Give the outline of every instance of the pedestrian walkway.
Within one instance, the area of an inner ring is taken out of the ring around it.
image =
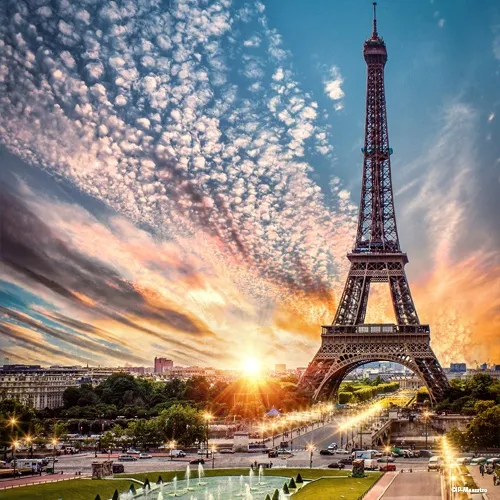
[[[493,486],[493,475],[484,474],[484,478],[481,474],[478,466],[469,466],[468,469],[472,477],[479,488],[483,488],[487,490],[486,496],[488,500],[500,500],[500,486]]]
[[[50,482],[57,482],[72,479],[84,477],[84,475],[78,475],[69,473],[63,474],[59,474],[46,474],[41,476],[37,475],[31,476],[26,476],[16,479],[13,478],[1,480],[0,483],[0,490],[5,489],[9,489],[22,486],[31,485]]]
[[[378,500],[383,494],[390,484],[395,478],[398,472],[386,472],[379,480],[369,491],[365,496],[363,500]]]

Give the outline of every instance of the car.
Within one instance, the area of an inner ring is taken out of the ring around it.
[[[335,454],[349,454],[350,452],[348,450],[341,448],[335,450]]]
[[[321,455],[334,455],[334,451],[329,449],[321,449],[319,453]]]
[[[382,456],[384,457],[379,457],[377,460],[377,462],[381,463],[385,463],[390,462],[388,463],[393,463],[395,459],[391,456]]]
[[[139,455],[141,452],[137,450],[133,449],[128,449],[126,453],[130,455]]]
[[[338,462],[343,464],[346,465],[351,465],[353,461],[353,458],[351,457],[343,457],[345,458],[341,458]]]
[[[419,450],[419,457],[423,457],[428,458],[432,457],[433,455],[432,451],[428,450]]]
[[[230,448],[223,448],[218,452],[221,454],[232,454],[235,452]]]
[[[470,463],[471,466],[476,465],[485,464],[487,460],[486,457],[475,457],[477,458],[473,458]]]
[[[337,448],[337,444],[336,443],[333,443],[329,444],[327,448],[330,450],[333,450]]]
[[[193,465],[202,464],[202,465],[205,464],[205,460],[202,458],[197,458],[190,461],[189,464]]]
[[[377,470],[379,466],[378,467],[376,459],[364,459],[364,469],[367,470]]]
[[[112,470],[113,474],[118,473],[122,473],[126,470],[125,469],[123,464],[113,464],[112,466]]]
[[[138,457],[140,459],[151,459],[152,457],[153,456],[147,453],[140,453]]]
[[[268,453],[268,458],[276,458],[278,457],[278,453],[277,450],[270,450]]]
[[[459,465],[469,465],[471,460],[471,458],[469,457],[458,457],[455,459],[455,463]]]
[[[379,467],[379,471],[387,472],[390,471],[395,471],[396,469],[396,465],[392,463],[388,463],[390,464],[381,464]]]
[[[441,468],[441,457],[439,456],[434,456],[430,458],[428,464],[428,471],[434,470],[438,470],[438,472]]]
[[[137,459],[136,457],[130,454],[122,454],[118,456],[118,461],[136,461]]]
[[[328,468],[337,469],[343,469],[345,468],[345,464],[341,463],[341,461],[334,461],[336,462],[331,462],[328,466]]]
[[[170,450],[170,456],[174,458],[181,458],[186,456],[186,453],[182,450],[181,450],[174,449]],[[206,451],[205,452],[206,454]]]

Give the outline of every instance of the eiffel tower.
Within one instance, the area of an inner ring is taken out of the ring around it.
[[[341,382],[347,373],[368,362],[385,360],[399,363],[407,367],[420,377],[427,387],[433,404],[442,399],[449,384],[437,359],[430,346],[430,328],[419,321],[404,268],[408,261],[407,255],[401,251],[398,236],[392,188],[390,160],[392,150],[389,146],[384,83],[384,69],[387,59],[387,52],[384,40],[377,34],[376,6],[374,2],[373,32],[371,38],[365,41],[363,53],[367,66],[366,114],[362,188],[357,231],[354,248],[347,256],[351,264],[343,293],[332,325],[322,327],[322,345],[300,380],[301,386],[312,391],[315,399],[336,395]],[[365,324],[370,284],[381,282],[389,284],[397,324]]]

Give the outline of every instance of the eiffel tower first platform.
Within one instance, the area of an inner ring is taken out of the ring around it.
[[[300,385],[314,393],[314,400],[326,397],[336,397],[340,383],[349,372],[365,363],[385,360],[399,363],[407,367],[420,377],[428,389],[433,404],[442,399],[445,391],[449,386],[447,379],[430,345],[430,328],[419,321],[404,268],[408,261],[407,255],[401,251],[397,230],[392,187],[390,161],[392,150],[389,146],[384,83],[384,69],[387,59],[387,53],[384,41],[377,33],[375,2],[372,37],[365,41],[363,53],[367,66],[366,114],[362,188],[357,231],[354,248],[347,256],[351,264],[341,299],[332,326],[322,326],[321,347],[300,380]],[[388,282],[397,324],[365,324],[370,283]]]

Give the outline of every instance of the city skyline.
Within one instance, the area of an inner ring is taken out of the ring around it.
[[[371,31],[369,2],[324,2],[309,10],[298,0],[282,12],[277,2],[247,4],[175,2],[169,12],[146,0],[98,7],[88,0],[70,4],[62,2],[56,11],[41,5],[29,11],[8,2],[0,10],[0,17],[14,19],[0,28],[3,47],[0,115],[2,231],[0,279],[0,354],[16,362],[109,363],[127,362],[140,365],[162,351],[177,364],[237,367],[250,357],[272,366],[285,356],[287,365],[305,366],[317,348],[321,325],[331,323],[349,264],[345,256],[353,244],[359,197],[365,92],[365,67],[360,48]],[[434,2],[416,5],[379,4],[379,31],[387,43],[386,83],[396,205],[402,249],[409,254],[408,276],[422,322],[431,324],[432,347],[444,365],[454,360],[500,362],[500,318],[497,199],[499,162],[497,85],[500,77],[500,9],[491,1],[479,10],[464,2]],[[367,321],[391,321],[390,298],[377,290],[370,299]],[[468,44],[457,43],[466,31]]]

